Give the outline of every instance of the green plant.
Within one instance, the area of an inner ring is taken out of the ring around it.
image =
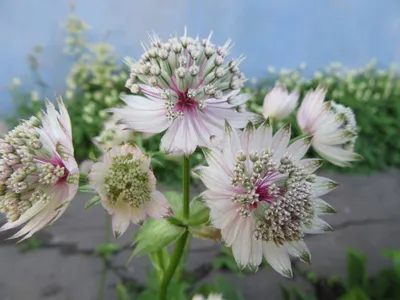
[[[392,261],[392,267],[386,268],[379,271],[377,275],[372,278],[368,278],[367,271],[367,257],[362,253],[353,249],[348,249],[347,256],[347,278],[342,278],[333,276],[327,279],[317,278],[314,273],[311,277],[306,273],[299,271],[299,273],[315,287],[315,295],[306,295],[293,285],[291,288],[281,286],[283,300],[292,300],[315,299],[328,300],[332,299],[349,300],[391,300],[400,299],[400,250],[391,250],[385,251],[382,253]]]
[[[333,63],[310,78],[304,75],[305,67],[292,70],[284,69],[277,73],[272,68],[267,78],[261,81],[254,87],[246,90],[254,95],[253,99],[247,104],[251,110],[260,113],[262,112],[262,105],[265,94],[277,83],[285,84],[289,90],[299,90],[302,98],[309,89],[315,88],[319,85],[324,85],[327,89],[327,99],[332,100],[349,107],[354,111],[359,129],[359,136],[354,150],[363,157],[363,161],[358,162],[350,169],[343,169],[327,163],[322,168],[342,172],[365,173],[381,170],[400,167],[400,141],[396,136],[400,129],[400,100],[400,78],[395,63],[387,69],[377,69],[376,61],[372,61],[364,67],[359,69],[346,69],[338,63]],[[295,117],[291,116],[290,120],[293,125],[293,134],[298,135],[300,131],[295,122]],[[310,151],[310,155],[316,154]]]

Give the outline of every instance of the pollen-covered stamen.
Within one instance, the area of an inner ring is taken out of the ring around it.
[[[141,206],[146,202],[151,200],[151,188],[149,182],[149,175],[147,171],[143,169],[143,161],[137,159],[131,154],[127,154],[114,157],[111,168],[110,168],[104,181],[104,187],[108,198],[111,204],[123,203],[128,204],[133,208],[137,208]]]
[[[240,194],[235,194],[232,198],[233,202],[241,204],[239,211],[240,215],[245,217],[250,215],[253,210],[257,208],[259,202],[273,202],[278,193],[278,191],[275,185],[278,173],[275,164],[272,159],[272,152],[268,149],[260,154],[253,152],[247,157],[243,151],[239,151],[236,156],[236,161],[234,171],[234,175],[231,180],[231,184],[242,189],[244,193]],[[252,169],[250,173],[245,170],[249,159],[252,164]]]
[[[303,169],[292,164],[287,158],[282,158],[280,169],[291,169],[291,170],[283,186],[278,191],[274,186],[272,192],[277,192],[277,197],[274,202],[270,202],[270,206],[266,208],[262,215],[258,218],[256,228],[254,232],[254,239],[261,240],[268,242],[272,241],[281,246],[285,242],[299,241],[303,236],[301,228],[310,224],[314,216],[314,210],[311,197],[311,183],[315,178]]]

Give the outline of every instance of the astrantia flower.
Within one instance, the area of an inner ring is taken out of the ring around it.
[[[335,211],[320,198],[338,185],[331,180],[312,174],[321,164],[319,159],[302,159],[310,144],[310,138],[299,139],[288,146],[291,134],[289,126],[284,126],[273,136],[271,128],[265,123],[255,130],[251,124],[242,132],[227,127],[221,150],[216,149],[205,151],[208,166],[198,168],[197,173],[208,189],[202,194],[210,211],[212,225],[221,230],[222,237],[226,245],[232,248],[235,259],[240,268],[248,266],[255,271],[260,264],[263,255],[271,266],[280,273],[288,277],[292,276],[291,265],[289,255],[297,257],[306,262],[310,262],[310,254],[303,240],[304,233],[322,233],[332,228],[318,216],[322,214]]]
[[[4,140],[0,140],[0,211],[6,215],[8,221],[0,230],[11,229],[26,223],[19,232],[12,237],[16,238],[25,235],[24,239],[33,235],[34,233],[57,220],[63,213],[77,192],[79,181],[79,173],[78,166],[74,158],[74,151],[72,143],[70,118],[62,100],[58,99],[59,113],[50,102],[46,102],[47,113],[43,112],[42,120],[32,117],[29,121],[24,121],[13,130],[4,136]]]
[[[289,116],[293,111],[296,108],[299,95],[297,91],[290,93],[287,90],[284,85],[278,85],[272,89],[269,93],[267,93],[264,99],[263,108],[263,115],[266,119],[270,118],[278,120],[282,120]]]
[[[303,132],[313,137],[312,144],[315,150],[324,158],[336,165],[344,167],[350,165],[350,162],[359,160],[360,156],[354,152],[354,144],[357,137],[357,130],[355,118],[351,109],[330,101],[323,102],[327,91],[319,87],[314,91],[309,91],[302,102],[297,115],[297,123]]]
[[[224,300],[221,294],[217,294],[213,293],[211,295],[210,293],[206,299],[204,296],[200,295],[196,295],[191,299],[194,300]]]
[[[151,39],[151,45],[144,47],[146,51],[139,61],[135,62],[131,59],[126,60],[131,69],[130,78],[125,85],[134,93],[141,93],[145,96],[123,96],[122,100],[127,104],[126,108],[112,110],[128,128],[141,132],[158,133],[167,130],[161,141],[161,147],[167,152],[190,154],[199,146],[210,146],[215,144],[222,135],[225,120],[229,121],[234,128],[243,128],[250,119],[254,119],[255,115],[246,111],[245,104],[250,96],[246,94],[238,94],[245,80],[244,76],[238,68],[242,58],[225,63],[230,47],[230,40],[223,47],[217,47],[210,42],[210,37],[201,41],[188,37],[184,34],[181,38],[176,37],[170,38],[167,42],[163,42],[156,36]]]
[[[103,129],[99,135],[93,139],[95,144],[101,149],[106,150],[111,147],[115,145],[121,144],[121,143],[133,138],[133,132],[128,130],[123,130],[124,126],[118,123],[117,125],[118,119],[113,116],[107,120],[104,124]]]
[[[115,146],[109,149],[103,156],[101,161],[94,164],[89,174],[90,183],[100,196],[102,205],[112,216],[112,226],[115,237],[118,237],[125,232],[130,222],[137,224],[143,223],[147,215],[154,218],[160,219],[169,216],[171,212],[170,206],[163,194],[156,189],[156,180],[150,168],[150,158],[143,153],[138,146],[128,144],[124,144],[119,146]]]

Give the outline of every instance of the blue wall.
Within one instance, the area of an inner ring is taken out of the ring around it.
[[[126,55],[137,57],[141,52],[139,41],[147,39],[147,32],[154,30],[165,38],[176,31],[180,33],[186,24],[191,35],[207,36],[210,30],[214,30],[214,43],[223,43],[229,36],[236,43],[231,55],[236,56],[243,53],[248,57],[241,66],[248,77],[266,75],[267,65],[290,68],[298,66],[301,61],[306,62],[310,73],[332,61],[339,61],[350,67],[359,67],[375,56],[383,67],[400,59],[400,2],[396,0],[209,0],[145,0],[141,1],[125,0],[76,0],[77,12],[93,29],[88,34],[88,41],[100,41],[109,29],[112,33],[108,41],[115,45],[118,53],[122,57]],[[44,80],[49,83],[51,90],[64,91],[64,79],[70,63],[62,52],[64,33],[59,24],[65,21],[68,13],[68,0],[0,0],[0,110],[12,108],[8,94],[4,87],[10,83],[12,77],[20,77],[24,83],[29,83],[31,78],[26,62],[26,55],[35,44],[43,46],[44,54],[42,62]]]

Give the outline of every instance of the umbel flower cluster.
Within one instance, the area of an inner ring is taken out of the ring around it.
[[[153,262],[161,273],[159,299],[166,299],[166,290],[179,261],[189,235],[221,241],[231,248],[239,268],[248,267],[256,272],[264,257],[275,270],[287,277],[292,277],[290,255],[310,263],[311,256],[304,240],[305,234],[319,234],[333,229],[320,217],[336,211],[320,197],[336,188],[337,183],[315,174],[324,159],[344,168],[360,158],[354,151],[357,134],[356,119],[351,109],[332,101],[325,101],[326,90],[320,87],[307,93],[298,108],[299,93],[277,84],[265,97],[262,117],[246,111],[246,102],[252,99],[250,95],[240,93],[246,79],[238,67],[244,58],[227,60],[231,45],[230,40],[220,47],[211,43],[211,35],[204,40],[188,37],[185,30],[183,37],[171,37],[166,43],[153,34],[140,60],[125,59],[131,71],[126,85],[134,95],[120,95],[126,106],[113,109],[112,127],[104,126],[107,132],[94,140],[103,154],[94,163],[87,177],[88,184],[96,195],[89,205],[100,203],[112,217],[112,228],[116,238],[123,234],[131,223],[142,225],[133,254],[157,253],[176,240],[176,246],[167,268]],[[49,101],[41,118],[24,121],[0,140],[0,209],[8,221],[1,231],[24,225],[14,237],[29,236],[58,220],[79,189],[79,173],[73,151],[70,119],[62,100],[58,99],[59,112]],[[151,168],[151,156],[138,146],[123,141],[130,136],[126,130],[150,134],[165,132],[159,144],[165,154],[183,155],[183,195],[168,198],[156,188],[156,179]],[[190,174],[197,174],[207,188],[199,198],[189,201]],[[298,125],[305,135],[293,138],[290,123],[278,128],[276,124],[296,113]],[[189,157],[198,147],[202,148],[207,164],[190,170]],[[322,158],[311,158],[306,155],[311,146]],[[210,295],[208,299],[220,299],[220,296]],[[204,299],[201,295],[192,299]]]

